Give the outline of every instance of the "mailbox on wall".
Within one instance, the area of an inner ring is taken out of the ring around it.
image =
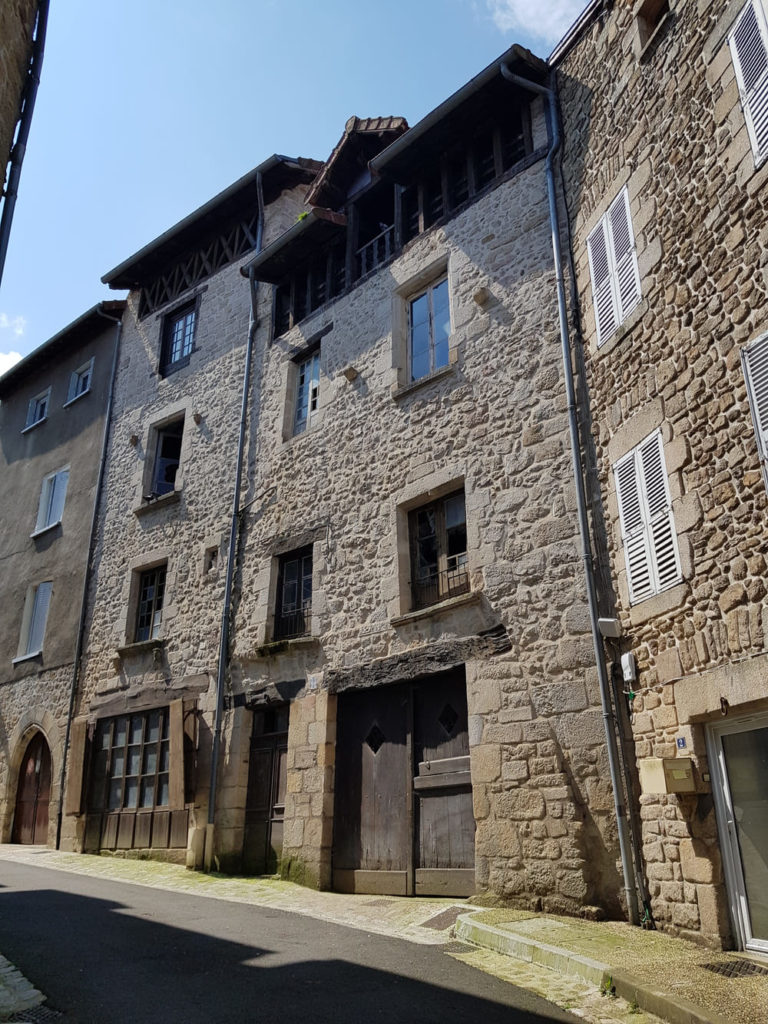
[[[691,758],[648,758],[639,761],[639,771],[642,793],[692,793],[696,791]]]

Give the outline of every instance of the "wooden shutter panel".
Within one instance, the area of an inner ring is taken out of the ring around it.
[[[650,563],[649,540],[641,497],[637,461],[637,452],[633,451],[614,467],[622,537],[624,548],[631,604],[635,604],[653,594],[654,586]]]
[[[675,584],[681,577],[680,566],[673,515],[663,454],[663,444],[661,434],[657,432],[645,440],[639,447],[640,467],[643,485],[643,492],[647,510],[652,570],[655,576],[655,591],[659,592]]]
[[[170,761],[169,776],[169,805],[171,810],[184,808],[184,729],[183,700],[174,700],[169,707],[169,757]]]
[[[603,218],[588,236],[587,244],[594,306],[599,345],[613,333],[618,325],[612,283],[612,263],[605,220]]]
[[[751,0],[738,19],[729,39],[729,43],[747,126],[755,158],[760,162],[768,155],[768,26],[761,0]]]
[[[742,351],[742,360],[758,447],[764,478],[768,488],[768,336]]]
[[[640,282],[629,205],[628,189],[624,188],[609,210],[610,231],[613,250],[615,281],[615,296],[618,309],[618,323],[623,322],[640,300]]]
[[[64,814],[69,815],[75,815],[81,812],[83,796],[83,782],[86,774],[85,770],[87,731],[87,717],[73,718],[70,733],[70,739],[68,761],[68,773],[64,803]]]

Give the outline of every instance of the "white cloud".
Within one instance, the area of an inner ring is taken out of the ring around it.
[[[25,333],[26,321],[23,316],[17,316],[11,319],[6,313],[0,313],[0,330],[11,330],[15,336],[20,337]]]
[[[586,0],[544,0],[536,5],[527,0],[486,0],[493,22],[502,33],[517,32],[532,36],[554,46],[586,6]]]
[[[0,352],[0,377],[6,372],[22,358],[21,354],[12,350],[11,352]]]

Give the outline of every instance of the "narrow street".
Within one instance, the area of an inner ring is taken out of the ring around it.
[[[575,1019],[532,994],[473,969],[447,955],[445,947],[421,945],[372,934],[281,911],[131,885],[4,861],[0,867],[0,951],[48,996],[47,1007],[62,1012],[65,1024],[136,1024],[159,1021],[186,1024],[238,1021],[364,1022],[368,1021],[471,1022],[518,1024]]]

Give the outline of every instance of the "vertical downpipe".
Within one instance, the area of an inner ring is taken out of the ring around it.
[[[545,160],[552,241],[557,287],[557,296],[562,354],[568,409],[573,474],[576,490],[577,511],[594,653],[598,675],[604,725],[617,824],[625,895],[629,922],[636,926],[639,922],[638,901],[634,878],[628,823],[620,774],[615,721],[599,625],[584,483],[581,465],[577,407],[572,367],[560,239],[560,228],[554,174],[554,158],[560,148],[561,140],[554,90],[514,74],[503,62],[500,67],[502,76],[517,86],[542,96],[546,100],[548,136],[551,144]]]
[[[229,660],[231,602],[236,560],[236,549],[239,536],[242,469],[245,446],[252,360],[257,325],[257,288],[252,268],[249,275],[250,312],[242,395],[234,490],[230,527],[227,566],[220,632],[210,778],[207,821],[204,850],[204,870],[210,870],[214,862],[215,822],[216,805],[225,683]],[[263,238],[264,206],[262,172],[257,173],[258,221],[255,252],[260,252]]]

